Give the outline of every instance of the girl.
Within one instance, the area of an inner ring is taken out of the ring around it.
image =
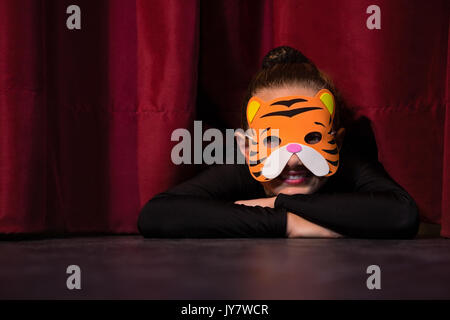
[[[242,128],[251,134],[235,133],[240,151],[245,155],[247,165],[213,165],[197,176],[152,198],[141,211],[138,222],[138,229],[144,237],[194,238],[235,237],[287,237],[292,238],[311,237],[326,238],[349,237],[374,238],[412,238],[418,233],[419,217],[417,206],[408,193],[388,176],[379,162],[365,159],[344,142],[345,129],[341,126],[343,102],[331,81],[308,59],[298,51],[290,47],[283,46],[272,50],[264,57],[262,68],[253,78],[248,88],[242,111]],[[276,126],[293,126],[297,126],[286,135],[273,133]],[[268,147],[267,157],[259,157],[256,147],[259,143]],[[283,141],[290,135],[302,140],[302,144],[292,143],[283,146]],[[305,135],[299,135],[308,125],[317,128]],[[319,115],[328,114],[329,121],[318,120]],[[334,145],[330,148],[319,149],[324,142]],[[308,117],[315,121],[306,124]],[[265,108],[274,112],[261,112]]]

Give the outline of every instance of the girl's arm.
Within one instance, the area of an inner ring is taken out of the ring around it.
[[[287,215],[287,236],[290,238],[339,238],[343,236],[339,234],[321,226],[313,223],[295,214],[288,212]]]
[[[282,194],[278,195],[275,201],[275,208],[283,208],[311,222],[332,230],[344,236],[368,238],[413,238],[417,233],[420,220],[417,206],[408,193],[388,176],[381,164],[377,161],[364,161],[354,157],[346,163],[345,169],[349,181],[354,187],[353,192],[338,193],[334,192],[318,193],[307,195],[300,194],[294,195],[288,195]]]
[[[262,191],[259,187],[258,182],[250,180],[245,176],[247,168],[242,166],[234,165],[220,165],[210,167],[195,177],[163,193],[158,194],[148,202],[141,211],[138,221],[138,228],[141,234],[146,237],[169,238],[205,238],[228,237],[286,237],[287,211],[281,207],[277,209],[259,206],[251,207],[232,203],[240,197],[251,198],[260,195]]]
[[[287,215],[286,236],[289,238],[338,238],[343,236],[326,228],[322,226],[313,223],[297,215],[287,211]],[[271,197],[267,198],[263,198],[247,200],[242,200],[234,202],[237,204],[241,204],[249,206],[258,206],[274,208],[274,204],[276,197]]]

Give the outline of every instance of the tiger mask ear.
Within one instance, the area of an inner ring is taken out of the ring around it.
[[[250,125],[254,118],[255,118],[256,114],[260,108],[263,102],[259,98],[255,97],[252,97],[249,101],[247,105],[247,108],[246,112],[248,125]]]
[[[326,89],[322,89],[314,96],[317,98],[324,104],[326,108],[329,112],[331,116],[331,118],[334,118],[335,112],[335,102],[333,94],[328,90]]]

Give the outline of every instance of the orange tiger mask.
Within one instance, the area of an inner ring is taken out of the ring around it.
[[[333,122],[335,114],[335,101],[331,91],[322,88],[314,97],[302,96],[291,96],[278,98],[268,102],[262,100],[255,96],[248,101],[246,113],[249,129],[246,135],[250,139],[249,148],[249,159],[248,163],[251,175],[258,181],[268,181],[277,177],[283,170],[292,155],[296,154],[307,169],[317,176],[331,176],[337,171],[339,163],[339,149],[336,142],[333,130]]]

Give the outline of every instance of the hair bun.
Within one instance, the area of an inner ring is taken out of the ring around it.
[[[299,51],[291,47],[287,46],[279,46],[269,51],[263,59],[262,64],[262,69],[267,69],[272,67],[277,64],[305,63],[312,64],[310,60]]]

